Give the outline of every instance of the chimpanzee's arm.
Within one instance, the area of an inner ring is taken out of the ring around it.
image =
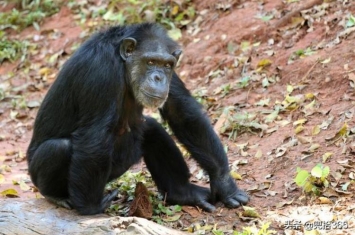
[[[176,136],[184,145],[200,165],[204,169],[208,172],[210,179],[212,198],[213,201],[217,199],[222,201],[227,207],[235,207],[244,204],[248,201],[248,197],[243,191],[238,188],[229,173],[228,159],[224,150],[221,142],[214,131],[210,122],[206,115],[202,111],[201,106],[191,95],[177,75],[174,73],[169,93],[168,99],[161,111],[162,116],[166,120]]]

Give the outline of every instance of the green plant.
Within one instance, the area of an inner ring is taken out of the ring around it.
[[[137,182],[142,182],[148,186],[149,187],[154,185],[153,181],[149,173],[144,171],[134,172],[128,171],[118,178],[118,179],[111,182],[106,186],[106,190],[112,190],[118,188],[120,193],[120,194],[124,194],[128,196],[128,199],[132,199],[134,195],[135,187]]]
[[[348,16],[348,21],[346,22],[346,26],[347,28],[355,26],[355,17],[353,15],[349,15],[351,16]]]
[[[239,136],[243,133],[248,132],[252,132],[264,130],[267,128],[267,125],[260,123],[257,117],[256,113],[241,112],[234,107],[228,106],[230,107],[225,107],[221,115],[223,115],[225,118],[224,122],[219,131],[221,134],[228,135],[228,138],[231,139],[235,140],[237,136]]]
[[[27,48],[28,48],[30,44],[26,41],[10,40],[9,40],[5,38],[1,38],[0,41],[0,64],[5,61],[7,60],[11,62],[15,61],[21,57],[21,55],[25,56],[26,54]]]
[[[164,202],[162,201],[157,198],[150,198],[152,199],[153,209],[153,214],[154,214],[152,218],[154,221],[160,224],[162,224],[165,222],[173,222],[177,220],[181,217],[181,214],[176,214],[177,212],[181,212],[182,208],[180,205],[168,206],[163,206]]]
[[[251,76],[245,76],[243,77],[242,77],[239,81],[237,85],[239,85],[237,86],[241,88],[245,88],[249,85],[250,77]]]
[[[309,56],[315,53],[315,51],[314,51],[309,47],[305,49],[301,49],[297,50],[291,54],[288,60],[288,63],[292,63],[295,60],[300,58],[301,59],[306,58],[304,57]]]
[[[11,11],[5,12],[0,13],[0,30],[11,28],[18,31],[32,24],[35,28],[39,28],[38,24],[43,18],[55,14],[59,9],[60,0],[24,0],[20,1],[18,0],[17,8],[12,9]]]
[[[162,23],[169,31],[170,35],[175,39],[181,38],[181,33],[178,29],[184,26],[191,22],[195,15],[195,10],[190,0],[176,1],[172,1],[154,0],[150,1],[138,0],[130,0],[126,1],[118,0],[111,0],[108,4],[107,11],[104,13],[100,10],[104,20],[113,22],[117,24],[137,23],[145,21]]]
[[[320,189],[323,187],[328,187],[329,185],[327,178],[330,172],[330,168],[319,163],[312,169],[310,173],[309,172],[298,167],[297,170],[297,174],[294,180],[296,184],[300,187],[302,187],[305,192],[307,193],[311,193],[311,192],[317,195],[320,195]]]

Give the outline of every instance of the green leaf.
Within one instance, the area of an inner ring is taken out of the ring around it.
[[[212,230],[213,235],[224,235],[224,232],[219,230]]]
[[[161,219],[166,222],[174,222],[180,219],[181,215],[179,214],[169,217]]]
[[[275,110],[267,116],[265,118],[265,123],[269,123],[274,121],[278,116],[279,112],[278,108],[277,110]]]
[[[351,15],[348,20],[346,24],[346,26],[347,28],[352,27],[355,25],[355,17],[352,15]]]
[[[174,40],[179,40],[182,36],[181,30],[178,28],[174,28],[168,31],[168,35]]]
[[[267,99],[263,99],[259,101],[256,103],[255,104],[255,105],[260,106],[268,106],[270,101],[270,98],[265,98]]]
[[[262,86],[265,88],[269,86],[270,84],[267,78],[264,78],[262,81]]]
[[[322,177],[322,166],[321,164],[317,164],[311,171],[311,175],[315,177],[320,178]]]
[[[326,178],[329,174],[330,173],[330,169],[329,166],[325,166],[323,169],[322,174],[322,178]]]
[[[174,211],[176,212],[180,212],[182,210],[182,206],[178,205],[175,205],[173,208]]]
[[[316,187],[311,183],[307,181],[306,181],[303,187],[303,190],[308,193],[312,191],[315,191]]]
[[[242,88],[247,87],[249,83],[250,79],[250,77],[249,76],[245,76],[239,80],[239,84],[238,85]]]
[[[297,185],[301,187],[302,187],[306,184],[306,180],[307,180],[309,176],[309,172],[305,170],[300,170],[297,175],[295,179],[294,180]]]
[[[229,54],[234,54],[237,50],[239,47],[239,45],[232,41],[230,41],[227,45],[227,50]]]
[[[244,52],[250,49],[251,46],[249,41],[243,41],[241,42],[241,46],[240,46],[242,51]]]
[[[265,22],[270,21],[272,19],[273,19],[274,16],[271,14],[272,15],[267,15],[260,17],[261,20]]]

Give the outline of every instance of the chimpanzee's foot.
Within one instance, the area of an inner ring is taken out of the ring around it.
[[[44,196],[47,200],[58,206],[63,207],[70,210],[74,208],[73,207],[70,201],[70,199],[58,198],[57,198],[50,196]]]

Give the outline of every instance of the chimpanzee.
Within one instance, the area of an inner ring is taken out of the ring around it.
[[[94,35],[81,46],[64,65],[44,99],[35,121],[32,139],[27,152],[29,171],[32,181],[44,197],[57,204],[67,208],[73,208],[83,215],[102,213],[116,196],[117,190],[104,195],[104,190],[106,183],[120,176],[143,157],[146,164],[160,192],[166,195],[166,201],[173,204],[192,205],[198,206],[208,211],[212,211],[216,208],[211,204],[219,200],[228,207],[233,208],[248,202],[248,195],[238,188],[229,173],[228,161],[222,145],[206,116],[197,102],[191,95],[174,71],[181,52],[177,43],[168,37],[164,29],[156,24],[143,23],[126,26],[115,26]],[[158,108],[163,118],[167,122],[177,138],[187,149],[191,155],[209,175],[211,190],[196,185],[189,182],[190,173],[181,153],[170,136],[156,120],[142,115],[143,107]]]

